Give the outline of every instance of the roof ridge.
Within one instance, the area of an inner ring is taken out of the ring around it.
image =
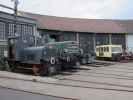
[[[18,11],[21,13],[29,14],[38,16],[42,16],[43,17],[44,16],[51,17],[62,18],[69,19],[73,19],[77,20],[75,19],[80,20],[98,20],[111,21],[131,21],[132,20],[133,22],[133,19],[104,19],[100,18],[102,19],[98,18],[100,19],[87,18],[81,18],[67,17],[60,16],[50,15],[46,15],[35,13],[33,13],[25,11]]]
[[[131,26],[133,26],[133,20],[122,20],[106,19],[91,19],[75,18],[61,17],[55,16],[43,15],[35,14],[28,12],[22,12],[26,15],[24,16],[29,16],[36,19],[38,22],[38,27],[41,29],[55,30],[66,31],[84,32],[106,33],[131,33],[129,32],[133,33],[133,30]]]

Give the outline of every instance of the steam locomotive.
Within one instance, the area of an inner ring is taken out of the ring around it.
[[[10,37],[8,40],[8,61],[7,59],[11,71],[13,71],[18,68],[20,68],[31,69],[35,75],[51,75],[55,74],[59,72],[63,69],[69,68],[72,67],[77,67],[81,64],[80,63],[82,56],[82,50],[79,46],[79,44],[75,41],[54,42],[44,44],[43,46],[35,46],[30,44],[30,42],[23,41],[20,37]]]

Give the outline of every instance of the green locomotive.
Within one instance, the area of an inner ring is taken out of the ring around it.
[[[8,62],[11,70],[13,71],[21,66],[21,68],[24,67],[22,68],[32,69],[33,73],[36,75],[50,75],[55,74],[59,72],[63,69],[69,68],[75,66],[79,66],[82,56],[81,58],[82,53],[78,43],[76,41],[72,41],[56,42],[46,43],[45,45],[41,46],[34,46],[28,47],[30,46],[25,46],[26,44],[22,42],[22,40],[17,37],[18,38],[9,38],[8,42],[9,46],[9,53]]]

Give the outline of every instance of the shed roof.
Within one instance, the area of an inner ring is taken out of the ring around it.
[[[133,33],[133,20],[119,20],[103,19],[88,19],[72,18],[60,17],[52,16],[42,15],[29,13],[27,12],[21,12],[21,15],[24,16],[33,18],[37,20],[38,28],[41,29],[55,30],[66,31],[84,32],[88,32],[101,33]]]
[[[14,18],[14,14],[7,13],[2,11],[0,11],[0,19],[3,21],[13,22],[15,19]],[[31,18],[29,18],[25,16],[17,16],[16,19],[17,17],[17,22],[19,22],[29,24],[36,24],[37,21],[35,21],[37,20],[30,17]]]

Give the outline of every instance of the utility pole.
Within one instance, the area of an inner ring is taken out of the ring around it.
[[[18,7],[19,1],[17,0],[12,0],[10,1],[14,2],[14,8],[9,7],[5,5],[0,4],[0,7],[6,8],[7,9],[15,11],[14,12],[14,35],[17,35],[17,17]]]
[[[17,18],[18,6],[18,2],[19,4],[18,0],[10,0],[14,2],[14,34],[15,36],[18,35],[17,32]]]

